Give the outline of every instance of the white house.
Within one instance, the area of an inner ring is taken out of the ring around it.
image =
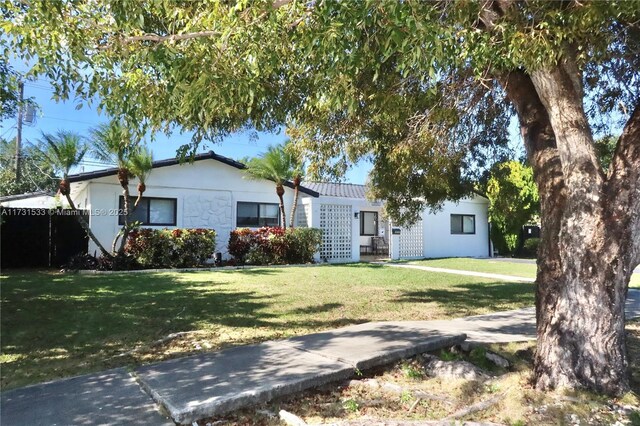
[[[382,215],[383,203],[366,201],[363,185],[320,183],[305,183],[300,189],[300,196],[296,218],[296,225],[323,229],[323,243],[317,259],[332,262],[351,262],[360,260],[360,255],[389,250],[398,258],[465,256],[485,257],[491,255],[487,216],[488,200],[480,196],[466,199],[458,203],[446,203],[440,212],[433,214],[425,210],[420,221],[410,228],[396,230],[392,234],[391,226]],[[230,232],[237,227],[256,227],[279,224],[278,202],[273,181],[246,179],[243,164],[211,152],[196,155],[193,162],[181,164],[175,159],[155,161],[153,170],[147,181],[144,196],[134,215],[134,220],[141,221],[144,227],[173,228],[211,228],[217,231],[217,250],[226,258]],[[123,202],[122,191],[116,176],[116,169],[107,169],[70,176],[72,197],[78,208],[90,211],[90,225],[97,238],[108,248],[120,228],[119,217]],[[293,198],[293,184],[287,184],[284,199],[288,216]],[[29,198],[1,200],[3,207],[22,207]],[[89,246],[90,254],[98,251],[92,241]],[[132,180],[130,187],[134,196],[137,181]]]

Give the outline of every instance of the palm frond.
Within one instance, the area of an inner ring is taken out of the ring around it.
[[[103,123],[92,129],[90,140],[92,147],[91,153],[93,157],[100,161],[113,164],[120,168],[126,167],[128,162],[129,158],[138,147],[138,142],[133,140],[133,133],[120,120],[113,120],[108,123]]]
[[[141,146],[136,151],[131,154],[128,163],[128,167],[130,171],[141,183],[145,183],[153,167],[153,153],[145,146]]]
[[[292,179],[295,167],[293,157],[284,150],[282,146],[269,146],[266,152],[257,157],[248,161],[245,171],[245,175],[249,178],[254,180],[265,179],[273,181],[278,185],[282,185],[286,181]]]
[[[84,158],[88,150],[87,146],[80,135],[69,131],[58,131],[55,135],[42,133],[42,137],[38,142],[44,147],[41,151],[47,161],[57,173],[62,174],[65,179],[72,168],[78,165]]]

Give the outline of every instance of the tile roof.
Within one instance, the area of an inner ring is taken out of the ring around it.
[[[366,197],[366,191],[364,185],[344,183],[311,182],[303,182],[304,186],[318,193],[323,196],[340,197],[346,198],[365,199]]]

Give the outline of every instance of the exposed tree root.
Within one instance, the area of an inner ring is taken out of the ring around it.
[[[501,393],[489,399],[472,405],[459,410],[442,420],[446,420],[457,419],[463,417],[476,412],[484,410],[496,404],[504,398],[505,394]]]

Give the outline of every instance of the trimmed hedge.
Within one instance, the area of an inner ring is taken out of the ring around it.
[[[259,265],[312,263],[314,254],[320,249],[322,231],[314,228],[290,228],[286,230],[280,227],[264,227],[256,230],[245,228],[237,229],[231,232],[228,248],[229,253],[233,256],[236,261],[242,264]]]
[[[216,246],[216,231],[209,229],[161,229],[140,228],[130,232],[125,248],[125,255],[130,256],[143,268],[185,268],[201,266],[212,256]]]

